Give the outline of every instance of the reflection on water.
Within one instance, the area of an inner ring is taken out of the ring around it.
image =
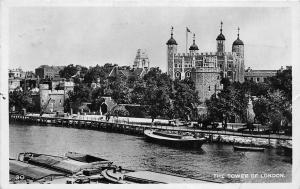
[[[46,126],[25,125],[18,123],[10,123],[10,157],[17,157],[18,153],[27,151],[50,154],[61,155],[68,151],[73,151],[92,154],[100,156],[110,160],[121,166],[131,169],[139,169],[166,172],[179,174],[196,178],[204,178],[224,181],[225,182],[291,182],[291,171],[292,167],[291,160],[291,156],[287,156],[279,150],[273,149],[268,149],[264,152],[243,152],[233,151],[232,145],[212,144],[203,144],[202,149],[192,150],[177,149],[147,142],[140,136],[133,136],[124,134],[112,133],[89,130],[84,130],[69,128],[65,128]],[[229,178],[227,174],[252,174],[250,173],[264,174],[262,173],[277,174],[284,174],[285,178]],[[216,175],[223,175],[224,177],[216,178]]]

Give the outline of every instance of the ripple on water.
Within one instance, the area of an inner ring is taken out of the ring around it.
[[[231,178],[217,179],[226,182],[287,182],[291,181],[291,157],[283,154],[274,149],[268,149],[265,153],[257,152],[239,152],[233,151],[232,145],[212,144],[203,144],[202,149],[190,150],[178,149],[151,143],[144,140],[143,137],[89,130],[84,130],[46,126],[25,125],[15,124],[10,124],[10,157],[15,157],[21,152],[28,151],[51,154],[62,155],[68,151],[73,151],[97,155],[110,160],[121,166],[133,169],[143,169],[180,174],[197,178],[216,179],[213,174],[232,174],[255,173],[284,173],[287,177],[279,179],[267,179],[263,178],[251,179],[239,179]]]

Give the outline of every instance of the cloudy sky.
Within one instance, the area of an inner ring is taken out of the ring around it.
[[[216,38],[219,33],[220,21],[224,21],[223,32],[226,38],[226,51],[231,51],[231,46],[237,35],[237,27],[241,27],[240,36],[245,45],[245,66],[257,69],[278,69],[283,65],[291,65],[291,13],[289,8],[260,8],[256,7],[248,8],[232,8],[180,7],[121,7],[117,8],[111,7],[15,7],[10,9],[9,18],[10,40],[10,59],[9,68],[21,67],[25,70],[33,70],[37,67],[44,64],[53,65],[59,65],[78,64],[87,66],[101,65],[108,62],[123,65],[132,65],[137,49],[142,48],[148,52],[151,66],[157,66],[166,71],[166,42],[170,37],[170,27],[174,26],[174,37],[179,45],[178,52],[185,52],[185,29],[187,25],[196,36],[196,42],[201,52],[216,52]],[[192,36],[190,35],[188,44],[192,44]]]

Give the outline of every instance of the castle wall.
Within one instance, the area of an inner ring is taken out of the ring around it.
[[[193,69],[191,74],[191,78],[195,83],[195,87],[198,92],[199,99],[201,103],[205,102],[206,99],[208,99],[215,93],[220,89],[220,69],[218,68],[195,68],[197,69]]]
[[[49,93],[49,98],[51,98],[50,102],[46,110],[48,112],[58,112],[56,111],[63,112],[64,110],[64,91],[62,90],[53,90],[55,91],[51,91],[50,95]]]
[[[64,103],[67,96],[67,92],[71,90],[73,90],[73,84],[71,83],[65,82],[64,90],[49,90],[49,85],[47,84],[40,84],[39,96],[40,102],[40,109],[47,113],[55,112],[60,111],[64,111]]]

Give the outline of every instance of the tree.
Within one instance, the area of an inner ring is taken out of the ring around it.
[[[284,71],[279,70],[276,75],[276,76],[269,78],[269,82],[274,92],[274,90],[278,90],[282,91],[285,96],[286,96],[290,103],[291,103],[292,97],[292,68],[290,68],[283,70]]]
[[[65,108],[67,109],[70,107],[74,108],[74,111],[77,112],[79,107],[81,106],[83,102],[91,102],[91,88],[86,85],[88,84],[80,84],[75,86],[73,91],[69,91],[68,96],[69,96],[68,100],[66,100],[65,104]]]
[[[195,88],[194,83],[190,80],[175,80],[174,83],[174,89],[173,94],[174,92],[173,105],[174,113],[175,117],[181,118],[187,121],[191,119],[191,118],[195,119],[197,112],[197,108],[196,108],[199,103],[198,94],[195,90]]]
[[[230,86],[226,89],[221,91],[217,96],[213,95],[210,99],[206,101],[206,105],[208,109],[208,115],[211,119],[225,122],[224,127],[226,127],[228,121],[233,117],[239,117],[243,120],[245,120],[246,116],[246,112],[247,106],[248,101],[244,92],[243,91],[238,89],[233,86]]]
[[[269,91],[267,96],[263,96],[259,97],[255,102],[254,100],[254,111],[256,115],[256,119],[261,123],[264,124],[269,125],[270,130],[273,130],[274,132],[278,132],[283,123],[287,123],[291,121],[291,117],[289,116],[289,112],[291,113],[290,105],[284,94],[279,90],[275,91]]]
[[[138,80],[134,83],[133,90],[131,92],[131,102],[134,104],[138,104],[145,105],[144,97],[146,94],[146,83],[142,80]]]
[[[35,103],[32,99],[30,91],[24,91],[17,89],[12,92],[9,93],[9,107],[12,108],[13,106],[15,107],[17,111],[21,111],[24,107],[27,111],[33,112],[37,112],[39,110],[38,105],[39,104],[35,104]]]
[[[60,77],[64,78],[69,79],[73,76],[78,72],[77,67],[72,64],[69,65],[65,67],[61,70],[59,72]]]
[[[153,121],[159,116],[164,117],[167,115],[170,110],[170,101],[169,96],[166,89],[163,87],[152,86],[152,87],[147,88],[146,93],[146,94],[144,97],[145,102],[149,107],[149,113]]]

